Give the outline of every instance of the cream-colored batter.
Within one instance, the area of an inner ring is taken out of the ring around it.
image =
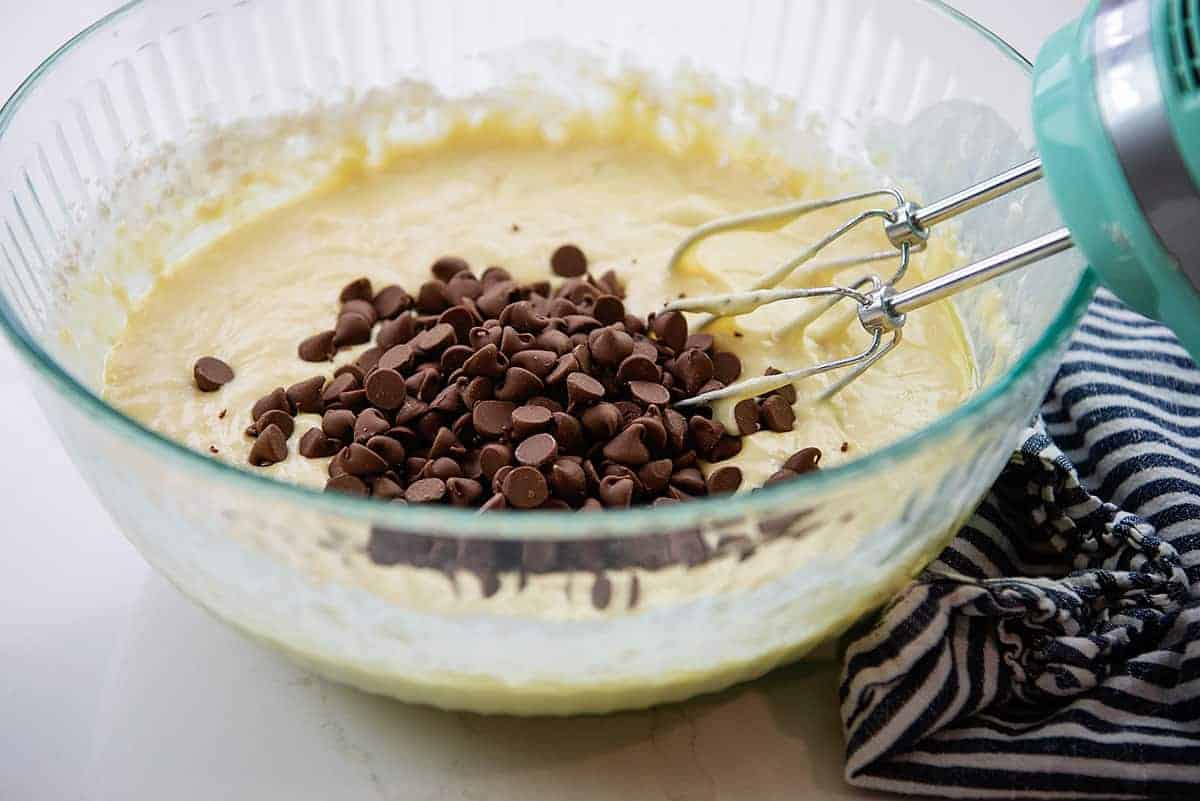
[[[626,284],[628,309],[643,314],[680,295],[712,294],[748,286],[757,275],[791,256],[846,215],[817,214],[779,232],[734,233],[703,243],[674,276],[664,270],[671,251],[690,228],[715,217],[839,191],[835,177],[794,172],[755,154],[730,159],[718,136],[698,136],[682,153],[634,126],[578,124],[554,142],[497,114],[481,123],[458,125],[434,142],[400,151],[381,169],[346,169],[320,190],[242,225],[165,271],[131,315],[106,364],[105,397],[141,421],[199,451],[244,467],[251,440],[244,435],[253,402],[267,391],[329,370],[299,361],[295,346],[304,337],[331,324],[340,287],[360,275],[414,289],[427,278],[429,265],[442,254],[461,255],[478,268],[501,264],[522,281],[547,278],[549,254],[564,241],[580,244],[596,269],[614,269]],[[793,432],[753,434],[733,461],[745,472],[744,488],[760,485],[794,450],[813,444],[824,450],[826,466],[859,456],[926,424],[964,400],[976,381],[959,322],[948,304],[939,304],[910,319],[902,346],[829,404],[811,399],[830,378],[822,376],[801,383]],[[722,347],[741,356],[745,377],[760,375],[769,366],[790,369],[861,349],[864,336],[846,309],[807,329],[778,335],[812,300],[777,304],[712,328]],[[327,460],[307,460],[297,453],[298,435],[319,419],[301,415],[288,459],[263,471],[285,481],[323,486]],[[193,384],[190,366],[203,355],[215,355],[232,365],[238,376],[216,393],[200,393]],[[948,253],[935,249],[918,260],[909,282],[946,265]],[[842,253],[880,248],[865,235],[843,246]],[[831,276],[797,275],[789,284],[826,283]],[[362,348],[340,352],[338,363],[352,360]],[[862,268],[839,277],[855,279]]]

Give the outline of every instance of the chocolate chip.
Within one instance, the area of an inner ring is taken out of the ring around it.
[[[592,437],[598,440],[608,440],[617,434],[623,423],[623,419],[619,409],[612,403],[599,403],[584,411],[580,416],[580,420],[584,427]]]
[[[654,342],[639,335],[634,337],[634,347],[633,356],[639,356],[644,358],[652,364],[656,363],[660,356],[659,350]],[[653,380],[660,380],[656,378]]]
[[[540,433],[529,437],[520,443],[515,450],[515,456],[517,461],[522,464],[537,467],[545,466],[555,460],[558,454],[558,446],[553,436],[547,433]]]
[[[363,410],[369,405],[366,396],[365,390],[361,389],[353,389],[341,393],[338,397],[338,404],[343,407],[350,409],[356,412]]]
[[[406,451],[402,443],[390,436],[376,435],[367,440],[366,446],[381,457],[389,466],[402,466],[406,458]]]
[[[725,385],[733,384],[741,375],[742,367],[740,359],[733,353],[726,351],[719,351],[711,356],[713,364],[713,377]]]
[[[485,287],[501,283],[507,282],[512,280],[512,276],[507,270],[502,267],[496,266],[489,266],[484,271],[480,277],[480,281]]]
[[[617,371],[617,380],[623,383],[634,381],[638,381],[658,383],[661,379],[662,372],[653,359],[636,352],[636,342],[634,352],[623,360],[620,364]]]
[[[478,481],[483,478],[483,472],[480,460],[480,452],[477,450],[470,450],[462,459],[461,463],[462,473],[463,477]]]
[[[431,273],[440,281],[447,282],[451,280],[455,275],[469,270],[469,264],[466,260],[456,256],[443,256],[434,262],[430,269]]]
[[[386,349],[380,359],[376,369],[385,370],[394,370],[403,372],[411,368],[415,360],[415,350],[410,343],[402,343]]]
[[[358,382],[354,375],[350,373],[343,373],[327,383],[322,391],[322,402],[327,405],[338,402],[341,395],[346,392],[358,388]]]
[[[256,420],[269,411],[275,409],[291,414],[292,408],[285,390],[281,387],[277,387],[254,403],[251,414],[252,419]]]
[[[698,415],[688,419],[689,430],[699,453],[706,458],[716,446],[725,429],[719,422],[713,421]]]
[[[642,425],[645,430],[645,441],[651,449],[657,451],[665,449],[668,443],[668,434],[665,426],[656,408],[651,407],[651,414],[644,415],[635,419],[633,423]]]
[[[605,457],[621,464],[637,466],[647,463],[650,459],[650,453],[644,441],[645,433],[645,427],[636,423],[627,427],[605,445],[602,452]]]
[[[507,359],[499,351],[495,344],[487,344],[474,353],[463,365],[463,369],[466,374],[472,376],[482,376],[494,378],[502,376],[507,368]]]
[[[389,501],[404,498],[404,489],[401,484],[385,475],[376,477],[373,481],[371,487],[371,497],[381,500]]]
[[[362,496],[367,496],[369,493],[369,487],[360,479],[347,473],[329,479],[325,486],[325,492],[338,492],[351,495]]]
[[[417,352],[424,354],[438,354],[443,350],[457,343],[457,336],[454,326],[448,323],[439,323],[418,334],[410,343]]]
[[[782,395],[771,395],[761,402],[760,411],[763,424],[770,430],[776,432],[786,432],[793,430],[795,419],[795,413],[791,406]]]
[[[500,400],[520,402],[538,394],[543,390],[544,384],[536,375],[529,371],[518,367],[510,367],[504,376],[503,383],[494,390],[495,397]]]
[[[446,481],[447,491],[452,505],[459,507],[471,507],[483,493],[483,487],[479,482],[468,478],[454,477]]]
[[[797,400],[797,393],[794,385],[789,384],[770,393],[783,397],[789,405],[795,404]],[[764,376],[778,375],[782,372],[773,367],[768,367],[764,372]]]
[[[525,509],[536,508],[546,501],[549,496],[549,489],[545,478],[536,468],[529,466],[520,466],[510,470],[503,477],[501,490],[508,503],[517,508]]]
[[[447,416],[443,413],[434,410],[430,410],[413,422],[413,429],[422,437],[431,441],[435,438],[441,429],[447,426]]]
[[[438,458],[444,456],[462,457],[466,452],[466,448],[450,428],[443,426],[436,432],[429,450],[429,458]]]
[[[592,403],[603,398],[605,394],[604,386],[595,378],[583,372],[574,372],[567,376],[566,383],[568,400],[573,407]]]
[[[493,398],[493,387],[492,383],[488,378],[482,377],[476,377],[467,382],[465,388],[461,390],[462,401],[465,407],[470,410],[473,410],[476,404],[483,400],[488,400]]]
[[[774,473],[764,482],[764,486],[769,486],[778,483],[795,479],[800,475],[792,470],[781,468]]]
[[[685,342],[685,349],[697,349],[710,354],[715,343],[712,335],[704,333],[696,333],[688,336]]]
[[[352,300],[371,300],[373,296],[371,281],[365,277],[361,277],[352,281],[348,284],[344,286],[339,295],[339,303],[345,303]]]
[[[585,255],[577,246],[570,244],[565,244],[556,249],[552,255],[550,262],[552,271],[557,275],[563,277],[576,277],[584,275],[587,271],[588,262]]]
[[[553,386],[562,382],[570,375],[579,372],[582,368],[576,356],[572,353],[566,353],[559,358],[554,368],[545,380],[545,384]]]
[[[626,332],[612,327],[606,327],[592,331],[589,335],[588,346],[592,358],[601,365],[616,366],[632,354],[634,345],[632,337]]]
[[[456,343],[466,343],[469,339],[469,334],[476,322],[475,318],[465,306],[454,306],[441,314],[438,319],[438,325],[449,325],[454,330]]]
[[[784,462],[783,468],[801,474],[818,470],[823,451],[816,447],[806,447],[796,452]]]
[[[349,442],[353,437],[356,416],[352,411],[344,409],[326,411],[322,419],[322,430],[330,438],[343,442]]]
[[[540,379],[545,379],[555,367],[558,357],[556,353],[548,350],[528,349],[514,354],[510,359],[510,363],[513,368],[518,368],[528,371]]]
[[[354,441],[361,443],[365,443],[372,437],[390,430],[391,425],[385,417],[375,408],[366,408],[356,416],[353,432]]]
[[[687,493],[694,495],[703,494],[706,490],[706,484],[703,476],[700,470],[696,468],[685,468],[676,472],[671,476],[670,484]]]
[[[507,445],[500,443],[490,443],[481,449],[479,455],[480,466],[483,476],[493,481],[499,469],[512,464],[513,458],[512,449]]]
[[[368,374],[376,368],[383,352],[382,348],[377,346],[373,346],[363,351],[356,359],[355,364],[362,370],[364,374]]]
[[[533,405],[523,405],[513,411],[511,417],[512,435],[514,439],[520,440],[547,429],[552,421],[552,412],[544,407]]]
[[[643,404],[662,406],[670,402],[670,395],[667,389],[660,384],[646,381],[632,381],[628,383],[630,394],[635,400]]]
[[[636,483],[630,478],[611,476],[607,476],[599,482],[598,492],[600,499],[606,507],[625,508],[631,505]]]
[[[339,311],[339,316],[350,314],[357,314],[367,320],[369,324],[373,326],[378,320],[378,314],[373,304],[367,300],[356,299],[347,302],[342,305]]]
[[[624,323],[625,313],[625,307],[621,300],[613,295],[602,295],[596,299],[591,314],[604,325],[610,325],[620,322]]]
[[[443,352],[439,361],[439,367],[442,372],[448,375],[461,368],[474,352],[471,347],[464,345],[455,345],[448,348]]]
[[[495,400],[484,400],[477,403],[472,410],[472,422],[475,429],[480,435],[490,437],[498,437],[510,428],[515,405],[510,402]]]
[[[760,419],[758,402],[753,398],[746,398],[737,402],[734,407],[734,417],[739,433],[744,436],[753,434],[760,430]]]
[[[665,458],[648,462],[638,470],[638,478],[646,489],[654,494],[666,488],[674,470],[674,466],[671,459]]]
[[[443,456],[429,461],[423,470],[425,477],[429,477],[438,478],[444,481],[461,476],[462,472],[461,468],[455,460],[449,457]]]
[[[430,408],[439,411],[449,413],[458,412],[463,406],[461,392],[457,384],[453,384],[442,389],[433,399],[430,403]]]
[[[395,285],[389,285],[378,291],[372,301],[378,317],[385,320],[391,320],[412,307],[414,301],[405,290]]]
[[[676,470],[695,466],[699,459],[696,451],[694,449],[683,452],[673,459],[673,465]]]
[[[497,492],[480,507],[479,511],[482,512],[507,509],[507,501],[501,493]]]
[[[204,356],[195,362],[193,370],[193,377],[198,388],[203,392],[213,392],[234,378],[234,372],[230,366],[223,361],[214,357]]]
[[[535,339],[535,346],[561,355],[569,351],[571,347],[571,342],[569,336],[563,331],[556,329],[547,328],[537,335]]]
[[[251,427],[255,436],[272,425],[277,426],[284,435],[285,439],[290,437],[294,431],[295,425],[292,415],[278,409],[271,409],[260,416]]]
[[[259,435],[250,449],[248,460],[251,465],[262,467],[282,462],[288,456],[287,438],[279,427],[275,425],[268,425]]]
[[[709,474],[706,480],[707,491],[709,495],[729,493],[736,491],[740,486],[743,478],[741,470],[734,466],[725,466],[716,469]]]
[[[399,426],[403,426],[416,420],[422,417],[429,409],[428,404],[416,398],[409,396],[395,413],[393,417],[395,423]]]
[[[398,345],[408,343],[417,333],[415,317],[405,314],[393,320],[386,320],[380,327],[376,340],[378,347],[385,351]]]
[[[672,450],[678,451],[683,450],[688,432],[688,424],[683,415],[672,409],[665,409],[662,414],[664,426],[668,436],[668,443]]]
[[[709,356],[701,350],[695,349],[687,349],[674,360],[672,372],[676,378],[680,380],[686,392],[693,394],[697,393],[701,387],[713,377],[713,364]]]
[[[344,374],[349,374],[355,378],[355,386],[361,387],[365,374],[363,370],[355,364],[347,363],[337,368],[334,372],[334,379]]]
[[[349,474],[361,477],[375,475],[383,472],[388,469],[388,464],[381,456],[364,445],[356,442],[351,444],[344,449],[340,456],[342,464]]]
[[[736,456],[742,450],[742,439],[737,436],[733,436],[726,434],[721,436],[717,444],[708,455],[709,461],[716,463]]]
[[[680,312],[670,311],[654,316],[652,329],[656,337],[674,352],[679,353],[685,349],[688,336],[688,325],[685,317]]]
[[[550,484],[556,496],[572,504],[576,504],[582,501],[586,496],[588,483],[586,475],[582,467],[578,462],[567,459],[559,458],[553,465],[550,476]]]
[[[311,459],[332,457],[341,449],[341,444],[327,436],[320,428],[312,427],[301,438],[299,444],[299,451],[302,456]]]
[[[511,356],[523,350],[532,345],[534,337],[530,334],[519,334],[516,329],[510,326],[505,326],[502,328],[500,341],[498,346],[501,352],[507,356]]]
[[[475,302],[481,314],[488,318],[497,318],[509,304],[518,298],[519,292],[514,283],[507,281],[485,286],[485,291]]]
[[[566,326],[566,333],[569,335],[586,334],[602,327],[600,321],[589,315],[578,314],[574,315],[569,315],[563,318]]]
[[[439,314],[448,308],[450,304],[445,294],[445,283],[439,280],[434,280],[423,283],[418,291],[415,301],[416,310],[424,314]]]
[[[327,330],[309,337],[302,341],[298,347],[298,355],[301,360],[308,362],[323,362],[331,359],[336,349],[334,345],[335,331]]]
[[[510,327],[520,333],[536,334],[545,328],[548,323],[548,318],[538,312],[530,301],[517,301],[506,306],[498,317],[503,326]],[[533,339],[529,339],[527,343],[532,344]]]
[[[340,348],[362,344],[370,341],[372,324],[363,316],[355,313],[349,313],[339,316],[336,323],[332,343],[334,347]]]
[[[470,272],[463,272],[455,275],[446,283],[445,294],[450,303],[456,305],[462,305],[470,311],[475,309],[473,302],[483,293],[483,286]]]
[[[418,480],[409,485],[405,492],[405,500],[410,503],[436,503],[442,500],[446,494],[446,484],[442,479],[430,477]]]
[[[404,377],[397,371],[389,369],[377,369],[367,378],[365,386],[367,400],[377,408],[385,410],[392,410],[400,407],[407,396],[407,391]]]

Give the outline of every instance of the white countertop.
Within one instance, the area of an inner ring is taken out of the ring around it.
[[[572,720],[524,720],[446,713],[375,698],[315,678],[230,631],[201,612],[147,567],[86,488],[26,387],[14,354],[0,341],[0,437],[7,453],[0,461],[0,509],[6,545],[20,554],[0,560],[0,800],[27,801],[74,799],[209,801],[216,799],[419,799],[495,801],[664,799],[751,801],[868,798],[841,783],[841,737],[836,705],[836,664],[802,663],[725,693],[651,711]],[[0,94],[6,95],[53,47],[118,3],[106,0],[0,0]],[[979,17],[1026,52],[1082,6],[1082,0],[959,0],[954,4]]]

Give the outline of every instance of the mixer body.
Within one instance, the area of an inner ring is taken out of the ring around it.
[[[1090,4],[1081,18],[1049,38],[1039,54],[1034,73],[1033,119],[1045,177],[1073,239],[1105,283],[1131,307],[1170,326],[1193,357],[1200,354],[1200,64],[1196,48],[1200,40],[1200,21],[1190,0],[1098,0]]]

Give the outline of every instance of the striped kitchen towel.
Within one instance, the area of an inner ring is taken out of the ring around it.
[[[1100,291],[1089,310],[1042,407],[1042,414],[973,518],[941,556],[848,645],[840,690],[849,783],[866,788],[953,798],[1200,798],[1200,372],[1167,329],[1126,309],[1110,294]]]

